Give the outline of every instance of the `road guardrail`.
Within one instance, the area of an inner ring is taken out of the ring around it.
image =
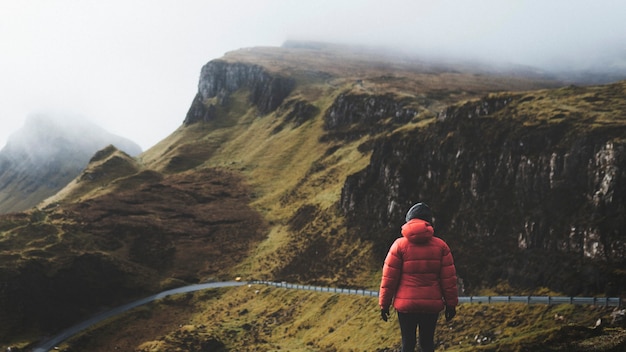
[[[459,296],[459,303],[516,303],[553,305],[562,304],[587,305],[615,307],[623,307],[623,299],[619,297],[574,297],[552,296]],[[260,281],[254,281],[248,282],[252,284],[259,284],[283,288],[345,294],[352,294],[373,297],[378,297],[378,291],[374,291],[362,289],[336,288],[306,285],[292,284],[284,282]]]

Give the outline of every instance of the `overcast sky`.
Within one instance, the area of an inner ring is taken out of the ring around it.
[[[228,51],[254,46],[279,46],[287,39],[394,46],[398,45],[430,54],[446,54],[545,67],[552,66],[584,67],[593,63],[626,67],[626,1],[619,0],[347,0],[78,0],[0,0],[0,148],[4,146],[9,135],[21,127],[29,114],[46,113],[82,115],[110,131],[133,140],[146,150],[180,126],[196,92],[200,69],[206,62],[220,57]]]

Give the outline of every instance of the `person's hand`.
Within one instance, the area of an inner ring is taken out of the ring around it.
[[[383,321],[387,322],[388,320],[389,313],[389,309],[381,309],[381,317]]]
[[[455,307],[451,306],[446,306],[445,313],[445,317],[446,321],[450,321],[451,320],[455,317],[456,313],[456,311]]]

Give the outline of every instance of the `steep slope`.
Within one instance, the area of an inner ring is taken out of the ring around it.
[[[43,115],[28,116],[24,127],[11,136],[6,146],[0,152],[0,213],[5,213],[29,209],[48,197],[53,195],[78,175],[87,164],[91,156],[98,150],[108,145],[112,144],[134,156],[141,152],[141,148],[130,140],[114,135],[83,119],[71,116]]]
[[[111,147],[98,152],[82,175],[38,209],[0,217],[0,342],[18,338],[16,334],[50,333],[104,307],[161,289],[214,279],[242,277],[350,287],[377,288],[382,257],[397,234],[404,212],[413,201],[424,200],[434,206],[438,232],[452,245],[462,276],[476,288],[510,279],[512,287],[525,272],[516,267],[502,269],[506,263],[534,253],[538,245],[519,246],[539,238],[559,240],[563,227],[551,226],[552,213],[534,210],[541,200],[561,197],[568,189],[544,187],[545,168],[551,159],[553,144],[573,154],[578,145],[557,142],[554,138],[593,140],[593,148],[622,140],[623,82],[612,86],[542,90],[559,84],[540,77],[432,64],[334,48],[245,48],[203,66],[197,93],[180,128],[135,160]],[[545,279],[530,278],[523,283],[528,291],[538,285],[566,289],[557,266]],[[506,211],[516,196],[522,204],[514,217],[487,212],[487,205]],[[603,237],[620,249],[622,213],[617,214],[611,236]],[[601,175],[623,175],[619,157],[609,158]],[[610,270],[620,289],[619,262],[589,258]],[[581,251],[552,252],[555,258],[581,258]],[[567,203],[567,212],[582,204],[579,213],[601,203]],[[616,190],[614,200],[623,199],[621,189],[607,179],[607,189]],[[575,187],[575,200],[584,198],[589,190]],[[591,285],[585,292],[601,293],[605,286]],[[582,152],[582,165],[591,160],[594,153]],[[553,174],[569,181],[560,168],[555,165]],[[591,110],[598,113],[593,125],[586,117]],[[538,226],[524,225],[532,217]]]

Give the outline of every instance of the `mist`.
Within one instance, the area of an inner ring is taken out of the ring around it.
[[[41,0],[0,0],[0,148],[5,145],[9,135],[21,127],[29,114],[61,110],[87,117],[107,131],[133,140],[146,150],[180,126],[196,92],[200,69],[207,62],[229,51],[252,46],[279,46],[287,40],[305,40],[382,47],[431,58],[472,60],[493,63],[523,65],[556,72],[585,71],[616,78],[626,77],[626,3],[622,1],[561,1],[512,0],[452,1],[388,0],[384,1],[326,0],[305,3],[285,0],[183,1],[163,0],[103,1]]]
[[[71,146],[81,146],[82,149],[89,150],[88,155],[111,144],[132,156],[140,154],[142,150],[139,146],[126,139],[110,133],[92,122],[87,117],[60,112],[48,113],[30,114],[25,118],[24,126],[10,135],[6,144],[0,151],[6,157],[17,157],[27,159],[32,165],[43,164],[48,164],[48,160],[58,158],[59,150]],[[14,160],[18,162],[27,160]],[[89,158],[91,154],[84,157]]]

